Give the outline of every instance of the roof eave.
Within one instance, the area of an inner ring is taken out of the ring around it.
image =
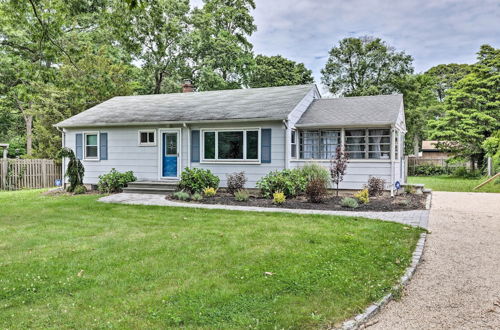
[[[387,122],[375,123],[371,122],[373,123],[362,123],[346,124],[324,123],[299,124],[294,125],[297,128],[325,128],[329,127],[336,128],[345,128],[376,127],[385,126],[389,127],[395,123],[391,122]]]

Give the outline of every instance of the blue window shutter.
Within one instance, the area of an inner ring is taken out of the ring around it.
[[[191,133],[191,162],[199,162],[200,160],[200,131],[198,130],[192,130]]]
[[[76,140],[75,151],[76,157],[80,160],[84,159],[83,158],[83,137],[81,133],[79,133],[75,135],[75,142]]]
[[[107,160],[108,158],[108,133],[100,133],[100,160]]]
[[[271,153],[271,129],[262,129],[261,132],[261,162],[264,163],[271,163],[271,158],[272,160]]]

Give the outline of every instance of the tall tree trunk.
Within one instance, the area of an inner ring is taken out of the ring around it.
[[[155,85],[154,94],[160,94],[161,90],[161,86],[163,81],[163,73],[161,72],[157,72],[155,75]]]
[[[26,128],[26,151],[28,156],[32,156],[32,143],[33,123],[33,116],[31,115],[24,115],[25,124]]]
[[[417,135],[415,135],[413,141],[413,149],[414,149],[413,153],[415,157],[418,157],[419,153],[419,139]]]

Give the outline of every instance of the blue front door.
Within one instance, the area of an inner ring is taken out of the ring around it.
[[[164,132],[162,135],[162,146],[163,162],[162,160],[163,168],[163,172],[162,170],[163,177],[178,177],[178,132]]]

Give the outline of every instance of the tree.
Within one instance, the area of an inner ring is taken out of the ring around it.
[[[85,170],[83,165],[79,159],[77,158],[72,149],[68,148],[62,148],[59,153],[59,157],[64,157],[69,159],[67,167],[65,174],[68,179],[69,179],[70,185],[67,189],[67,191],[72,192],[74,191],[76,187],[83,185],[83,181]]]
[[[395,85],[395,81],[409,74],[413,73],[412,61],[412,57],[402,52],[398,52],[379,38],[367,37],[359,38],[346,38],[340,41],[338,46],[332,48],[329,53],[329,57],[325,66],[322,70],[322,82],[329,87],[330,92],[337,95],[350,96],[390,94],[398,91]]]
[[[186,46],[189,50],[191,65],[191,77],[199,90],[212,90],[240,88],[247,85],[249,77],[254,61],[251,44],[248,39],[256,29],[250,10],[255,9],[255,0],[204,0],[204,7],[193,10],[191,19],[193,28]]]
[[[116,1],[107,19],[113,30],[116,37],[123,46],[134,55],[135,59],[142,63],[143,70],[147,72],[154,84],[152,93],[157,94],[165,92],[179,91],[182,78],[182,70],[185,66],[186,58],[182,47],[188,31],[189,0],[157,0],[142,3],[138,6],[129,7],[121,1]]]
[[[336,186],[336,196],[338,196],[339,187],[339,183],[342,182],[347,168],[347,164],[349,159],[349,154],[345,152],[343,148],[338,144],[335,154],[332,158],[330,162],[330,174],[333,182]]]
[[[446,111],[444,116],[430,122],[431,130],[431,137],[443,142],[438,144],[438,148],[449,150],[458,158],[470,158],[473,167],[482,165],[484,156],[483,142],[500,128],[500,49],[496,49],[488,45],[482,45],[478,54],[478,62],[472,66],[471,72],[455,84],[455,87],[449,90],[445,100]]]
[[[250,76],[249,87],[261,87],[286,86],[293,85],[314,83],[311,70],[307,69],[303,63],[297,63],[291,60],[285,58],[280,55],[274,56],[257,55],[255,59],[255,65]]]
[[[454,87],[456,83],[470,73],[471,69],[471,66],[467,64],[458,64],[453,63],[449,64],[440,64],[431,68],[424,74],[431,77],[435,80],[435,92],[437,97],[440,102],[443,102],[448,90]]]

